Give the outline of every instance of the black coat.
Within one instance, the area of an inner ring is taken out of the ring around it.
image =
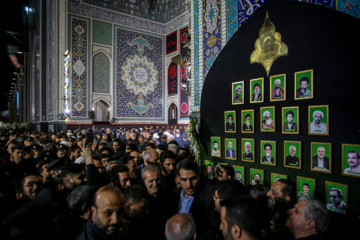
[[[215,190],[213,185],[201,183],[196,189],[193,202],[191,207],[190,212],[194,218],[196,224],[197,236],[197,240],[201,240],[204,239],[208,240],[212,239],[216,239],[220,223],[220,219],[219,214],[216,214],[214,203],[213,196]],[[180,195],[183,188],[178,188],[174,191],[175,199],[175,203],[179,207]]]

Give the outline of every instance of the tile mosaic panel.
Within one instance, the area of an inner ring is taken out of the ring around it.
[[[87,89],[88,85],[87,81],[88,77],[87,71],[88,61],[88,21],[81,19],[75,18],[71,18],[71,50],[72,56],[71,60],[72,64],[71,85],[71,117],[87,117]]]
[[[220,0],[206,0],[203,5],[204,13],[203,17],[204,19],[203,29],[204,33],[204,61],[203,59],[204,67],[204,80],[207,74],[210,69],[212,64],[215,60],[219,53],[221,49],[221,41],[220,24],[221,24],[220,20],[221,16],[220,11]]]
[[[93,68],[92,66],[93,72],[93,83],[92,88],[93,86],[93,92],[98,93],[110,93],[110,60],[108,56],[102,52],[101,52],[94,54],[93,61]]]
[[[155,36],[120,28],[115,28],[116,43],[115,58],[116,80],[115,94],[116,96],[116,104],[115,114],[116,118],[125,119],[137,119],[141,120],[148,119],[159,119],[164,117],[163,110],[164,99],[163,98],[164,91],[163,86],[163,66],[164,58],[163,53],[164,41],[164,37]]]

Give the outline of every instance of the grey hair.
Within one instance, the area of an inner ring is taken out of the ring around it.
[[[196,224],[191,214],[187,213],[179,213],[168,219],[165,226],[165,235],[167,240],[188,240],[193,239],[193,238],[196,233]]]
[[[298,200],[298,202],[303,201],[307,203],[306,207],[304,209],[304,218],[307,220],[312,219],[314,220],[316,224],[315,228],[317,233],[318,234],[322,236],[326,233],[329,227],[330,221],[330,215],[325,205],[321,202],[315,199],[307,198],[303,197]]]
[[[169,148],[171,149],[168,149],[172,151],[176,154],[178,154],[179,149],[177,145],[175,144],[169,144],[168,147]]]
[[[141,177],[142,181],[145,181],[145,173],[146,171],[151,172],[158,172],[156,173],[161,174],[161,172],[159,168],[157,166],[153,165],[147,165],[149,166],[145,166],[142,170],[141,173]]]

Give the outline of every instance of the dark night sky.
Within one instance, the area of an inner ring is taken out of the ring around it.
[[[13,72],[17,71],[12,65],[6,53],[6,46],[9,42],[9,37],[6,36],[6,32],[8,31],[20,33],[21,35],[16,36],[23,42],[24,42],[22,38],[23,34],[23,12],[22,10],[29,0],[12,0],[4,2],[6,8],[3,8],[3,15],[1,27],[1,54],[2,62],[1,66],[2,72],[2,76],[0,80],[0,111],[7,110],[7,106],[9,101],[5,94],[5,93],[9,92],[11,84],[11,80],[14,76]],[[10,13],[6,14],[5,12]]]

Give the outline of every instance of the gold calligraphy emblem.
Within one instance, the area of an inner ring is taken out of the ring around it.
[[[259,37],[255,43],[255,49],[252,53],[250,59],[250,63],[259,63],[263,65],[266,71],[268,77],[272,65],[275,60],[280,57],[288,55],[288,48],[286,44],[281,41],[281,34],[275,31],[276,29],[274,24],[270,20],[267,11],[266,16],[264,23],[259,32]]]

